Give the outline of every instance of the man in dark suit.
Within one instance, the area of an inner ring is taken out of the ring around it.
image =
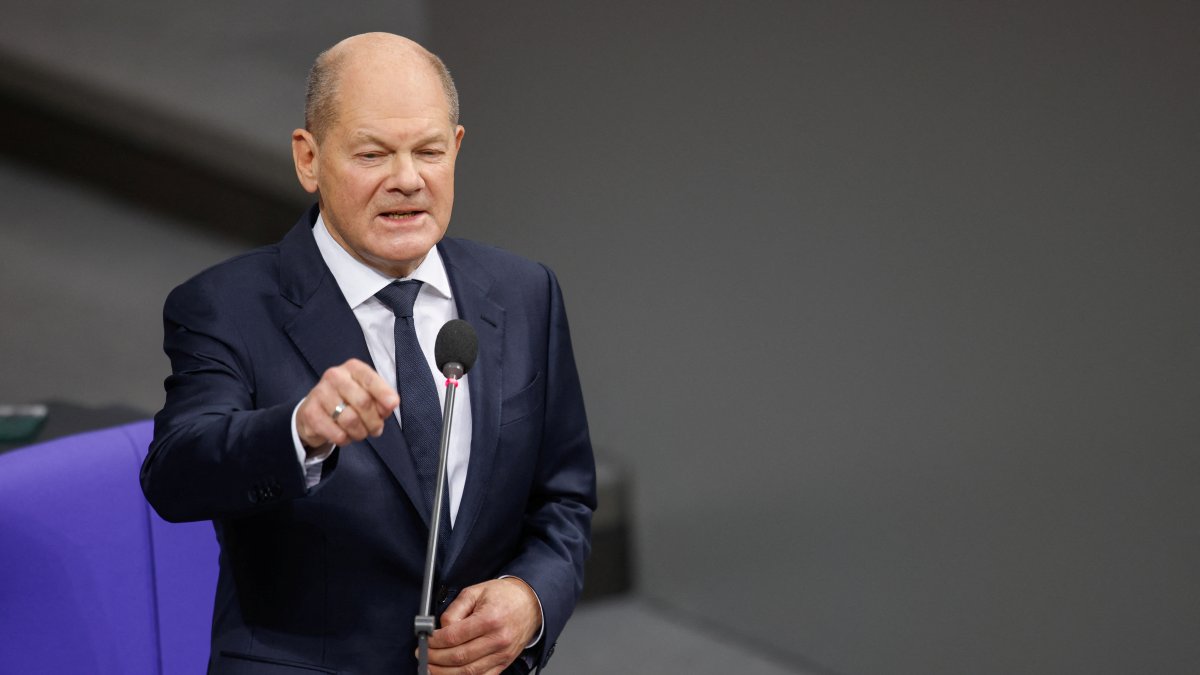
[[[594,464],[562,299],[555,277],[547,268],[492,248],[444,236],[452,211],[454,163],[463,137],[454,85],[440,60],[413,42],[394,35],[368,34],[347,39],[319,56],[309,80],[305,128],[293,132],[293,154],[300,183],[320,199],[279,244],[247,253],[201,273],[173,291],[164,306],[165,349],[172,362],[165,406],[155,418],[155,437],[142,470],[142,488],[154,508],[169,521],[212,519],[221,547],[209,670],[213,673],[402,673],[416,670],[414,629],[430,519],[429,441],[414,435],[431,421],[413,412],[420,389],[439,377],[432,361],[432,339],[446,319],[466,319],[479,333],[479,359],[458,390],[448,478],[450,532],[441,539],[435,602],[441,625],[430,640],[431,673],[524,672],[546,662],[580,594],[595,502]],[[407,302],[387,295],[408,288]]]

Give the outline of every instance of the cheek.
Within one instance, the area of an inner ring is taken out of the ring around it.
[[[371,206],[376,191],[370,185],[357,185],[351,195],[351,199],[355,208],[367,211],[373,210]]]
[[[340,171],[332,177],[332,187],[340,193],[342,201],[350,201],[359,200],[366,196],[371,196],[379,182],[378,176],[369,171],[355,170],[353,171]]]
[[[452,173],[439,172],[439,173],[426,179],[426,183],[430,186],[439,200],[446,202],[452,199],[454,192],[454,182]]]

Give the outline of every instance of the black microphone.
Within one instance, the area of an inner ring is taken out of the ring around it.
[[[478,337],[472,326],[464,320],[455,319],[447,322],[440,330],[435,341],[435,361],[440,372],[450,379],[457,379],[465,375],[473,366],[478,354]]]
[[[428,675],[428,640],[435,628],[436,620],[432,613],[432,594],[438,542],[440,534],[442,505],[445,499],[447,457],[455,395],[460,379],[473,367],[478,354],[478,337],[472,326],[466,321],[455,319],[447,322],[440,330],[435,341],[435,361],[438,368],[447,379],[439,457],[434,499],[431,509],[431,518],[419,613],[414,620],[414,628],[418,642],[418,674]]]

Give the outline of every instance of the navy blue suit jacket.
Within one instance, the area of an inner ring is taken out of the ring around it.
[[[210,673],[402,673],[415,671],[413,619],[418,609],[430,507],[421,497],[412,457],[397,423],[389,416],[383,436],[341,448],[326,463],[321,483],[307,489],[289,431],[292,411],[325,370],[353,358],[372,363],[361,329],[313,241],[314,206],[279,244],[251,251],[199,274],[173,291],[164,305],[165,349],[172,363],[165,405],[155,419],[155,436],[140,476],[149,503],[168,521],[212,519],[221,547],[219,581],[215,599]],[[479,359],[469,374],[473,430],[468,476],[453,532],[445,539],[439,558],[435,614],[441,613],[461,588],[502,575],[514,575],[531,584],[543,604],[545,633],[536,658],[545,663],[581,592],[595,500],[595,472],[582,399],[561,295],[555,276],[544,266],[477,243],[447,238],[439,243],[459,313],[479,333]]]

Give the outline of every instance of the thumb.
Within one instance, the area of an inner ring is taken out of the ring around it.
[[[481,592],[479,586],[471,586],[461,591],[461,592],[440,617],[441,626],[448,626],[464,619],[472,614],[481,596]]]

